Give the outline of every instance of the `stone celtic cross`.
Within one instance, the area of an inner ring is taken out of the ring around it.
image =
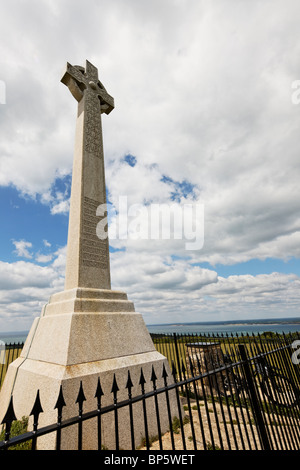
[[[75,145],[73,169],[69,223],[67,256],[65,290],[79,287],[105,289],[111,289],[109,258],[109,246],[108,239],[99,239],[96,233],[97,224],[102,220],[96,214],[97,207],[106,203],[106,194],[101,116],[101,113],[109,114],[114,108],[114,100],[107,92],[98,78],[98,69],[87,60],[85,68],[80,66],[72,66],[69,62],[61,80],[68,88],[78,102],[78,108],[75,139]]]

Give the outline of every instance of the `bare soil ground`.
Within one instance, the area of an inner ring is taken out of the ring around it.
[[[184,417],[187,422],[184,426],[182,431],[179,422],[176,428],[173,424],[174,431],[165,433],[162,437],[162,450],[260,450],[261,447],[258,428],[255,424],[251,410],[246,407],[237,407],[224,405],[216,401],[207,404],[202,400],[198,401],[198,407],[196,400],[190,400],[190,412],[188,411],[187,400],[182,398],[184,409]],[[296,441],[299,427],[299,420],[288,418],[284,415],[277,415],[268,413],[264,413],[265,418],[270,439],[275,449],[293,449]],[[160,443],[157,436],[150,438],[150,446],[151,450],[161,450]],[[142,446],[141,450],[146,450],[146,446]]]

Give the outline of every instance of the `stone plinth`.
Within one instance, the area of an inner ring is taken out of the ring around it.
[[[43,308],[41,316],[35,320],[26,341],[20,357],[10,365],[0,396],[0,420],[2,420],[12,394],[17,419],[30,414],[38,388],[44,413],[40,414],[40,425],[47,425],[56,422],[57,413],[54,409],[61,384],[67,406],[63,410],[63,419],[76,416],[79,408],[75,403],[81,381],[85,392],[84,412],[95,410],[97,406],[95,394],[99,377],[104,394],[102,404],[105,406],[113,403],[113,397],[111,392],[114,374],[119,387],[118,400],[127,399],[129,391],[125,389],[129,370],[134,386],[132,391],[133,397],[141,393],[139,382],[142,368],[146,381],[145,387],[146,392],[153,389],[150,380],[153,366],[158,379],[157,387],[163,386],[162,369],[164,364],[171,381],[172,376],[166,358],[157,352],[141,315],[134,311],[134,307],[124,292],[92,289],[81,289],[77,288],[53,295],[47,305]],[[128,408],[119,411],[120,446],[124,449],[131,447]],[[104,446],[113,450],[115,443],[114,428],[114,417],[111,412],[103,417],[102,436]],[[97,449],[97,432],[96,419],[85,423],[83,429],[84,449]],[[134,416],[136,445],[138,446],[145,435],[144,430],[142,403],[134,404]],[[77,449],[77,426],[62,431],[62,448]],[[149,435],[157,435],[156,417],[153,399],[147,404]],[[166,432],[169,426],[164,394],[159,396],[162,432]],[[55,435],[50,435],[38,441],[38,449],[53,449],[55,445]],[[175,396],[171,392],[170,396],[173,417],[178,414]]]

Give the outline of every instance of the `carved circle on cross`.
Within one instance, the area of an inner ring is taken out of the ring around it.
[[[97,84],[93,81],[89,81],[89,84],[90,88],[94,89],[92,90],[97,90]]]

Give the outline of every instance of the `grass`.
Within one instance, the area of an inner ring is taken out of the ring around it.
[[[180,421],[178,417],[174,417],[172,424],[172,430],[174,434],[178,434],[180,433],[181,425]],[[154,435],[156,436],[149,436],[148,439],[149,443],[149,447],[151,447],[153,443],[159,440],[159,435]],[[143,437],[140,444],[137,448],[138,450],[144,447],[146,447],[147,443],[146,441],[146,437]],[[189,423],[189,417],[185,416],[182,421],[184,426],[185,425]]]
[[[21,420],[19,420],[13,421],[11,428],[10,438],[20,435],[21,435],[27,432],[28,422],[28,417],[23,416]],[[30,450],[31,448],[31,440],[16,445],[14,446],[9,447],[8,450]],[[3,441],[5,438],[5,431],[4,428],[0,434],[0,441]]]
[[[178,417],[174,417],[172,425],[172,429],[175,434],[179,434],[181,426],[180,421]],[[188,416],[184,416],[183,420],[183,425],[189,423],[189,418]]]
[[[7,371],[9,364],[18,358],[22,350],[23,345],[21,343],[19,347],[12,348],[14,347],[12,347],[6,346],[5,350],[1,350],[0,353],[0,388],[4,380],[5,375]]]

